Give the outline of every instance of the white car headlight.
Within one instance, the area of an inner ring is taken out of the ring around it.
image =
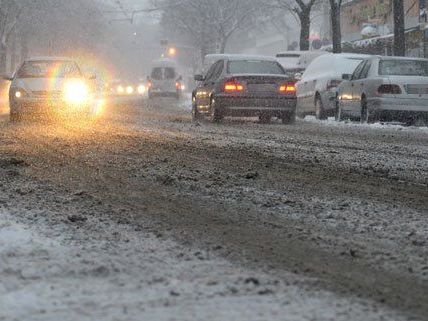
[[[85,82],[81,80],[73,80],[66,82],[66,83],[64,87],[64,94],[66,102],[70,103],[71,104],[82,104],[87,102],[89,98],[89,89]]]

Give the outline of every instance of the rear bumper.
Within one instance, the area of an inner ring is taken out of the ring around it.
[[[396,98],[390,97],[392,98],[376,98],[368,99],[369,107],[372,111],[376,112],[387,111],[400,111],[407,112],[405,111],[414,112],[428,112],[428,99],[418,98]]]
[[[377,119],[386,120],[406,120],[413,119],[417,117],[423,117],[428,119],[428,99],[416,98],[392,98],[373,98],[368,100],[368,107],[371,113],[376,116]]]
[[[181,93],[176,91],[172,92],[154,91],[149,91],[148,95],[151,97],[178,97],[180,94]]]
[[[258,116],[262,114],[266,115],[267,114],[273,116],[281,116],[287,113],[295,113],[296,109],[296,97],[244,97],[216,96],[216,106],[218,106],[220,112],[225,116]]]

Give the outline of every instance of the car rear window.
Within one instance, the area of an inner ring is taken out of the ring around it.
[[[165,68],[165,78],[168,79],[175,79],[176,77],[176,73],[174,68]]]
[[[153,68],[151,75],[151,78],[155,80],[160,80],[164,77],[163,76],[162,68]]]
[[[280,66],[280,64],[274,61],[254,60],[238,60],[234,61],[229,61],[227,70],[229,74],[279,74],[283,75],[285,73],[284,69]]]
[[[22,65],[17,74],[17,78],[57,78],[76,77],[80,77],[82,76],[81,72],[76,63],[69,61],[27,61]]]
[[[299,54],[277,54],[276,57],[279,58],[300,58],[301,55]]]
[[[423,76],[428,77],[428,61],[412,60],[404,60],[398,59],[400,60],[381,60],[379,66],[379,75],[398,76]]]

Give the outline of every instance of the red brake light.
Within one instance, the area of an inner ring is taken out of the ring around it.
[[[381,94],[401,94],[402,92],[400,86],[392,84],[383,84],[385,85],[381,85],[378,89],[378,93]]]
[[[244,86],[241,84],[237,82],[231,81],[233,82],[226,82],[224,85],[224,91],[227,92],[240,92],[244,91]]]
[[[148,82],[147,85],[150,89],[152,86],[152,82]]]
[[[291,83],[290,84],[286,84],[282,85],[279,87],[279,91],[280,93],[284,93],[291,94],[296,92],[296,89],[295,84]]]

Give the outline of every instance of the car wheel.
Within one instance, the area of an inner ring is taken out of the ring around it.
[[[195,103],[193,103],[192,106],[192,119],[194,122],[198,122],[202,118],[200,113],[199,112]]]
[[[263,124],[267,124],[270,123],[271,119],[271,116],[266,114],[261,114],[259,117],[259,122]]]
[[[281,119],[283,124],[294,124],[296,120],[296,114],[295,112],[291,112],[289,113],[285,113],[283,114]]]
[[[335,120],[338,121],[338,122],[343,121],[343,116],[342,111],[339,100],[336,96],[335,105]]]
[[[214,98],[211,99],[210,109],[209,120],[214,123],[219,122],[223,119],[223,117],[220,111]]]
[[[365,97],[362,97],[361,102],[361,113],[360,122],[364,124],[369,123],[373,123],[375,122],[375,118],[370,112],[367,101]]]
[[[315,111],[316,119],[321,120],[326,120],[327,118],[326,111],[325,113],[324,107],[322,101],[320,97],[317,97],[315,101]]]

